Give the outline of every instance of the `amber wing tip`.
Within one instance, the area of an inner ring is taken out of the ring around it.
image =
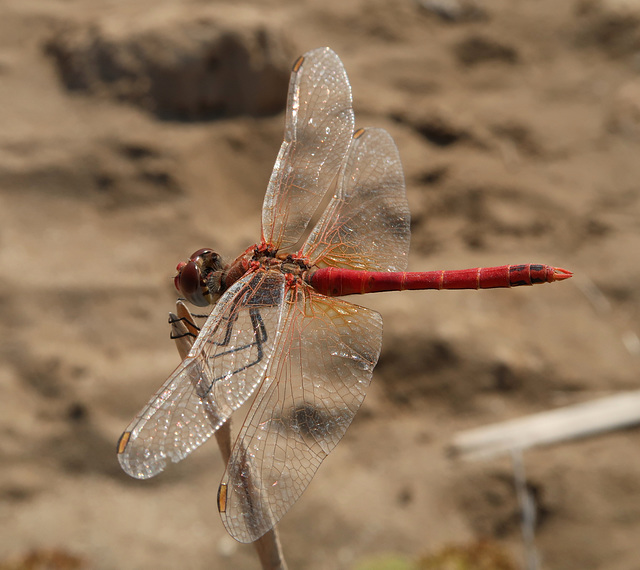
[[[117,448],[117,454],[120,455],[124,452],[131,436],[131,432],[129,431],[125,431],[121,436],[118,441]]]
[[[571,271],[561,268],[554,268],[553,271],[554,281],[559,281],[567,279],[571,277],[572,277],[573,273]]]

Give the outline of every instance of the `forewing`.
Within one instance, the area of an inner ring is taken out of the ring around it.
[[[246,276],[233,285],[220,299],[202,329],[189,354],[124,432],[118,445],[118,458],[124,471],[135,478],[148,478],[156,475],[166,467],[168,460],[178,462],[209,438],[220,426],[254,391],[263,378],[273,353],[283,309],[284,279],[282,273],[261,271]]]
[[[265,241],[278,247],[281,252],[290,252],[292,247],[299,241],[311,218],[338,172],[352,136],[354,123],[350,85],[342,63],[336,54],[328,48],[320,48],[307,53],[295,63],[291,77],[286,113],[285,136],[276,161],[263,204],[262,219],[262,236]]]
[[[361,129],[355,134],[338,181],[336,193],[303,247],[302,253],[319,266],[326,266],[368,270],[402,271],[406,269],[410,237],[410,214],[406,195],[403,171],[398,150],[391,136],[384,129]]]
[[[254,541],[275,525],[302,494],[322,462],[343,436],[363,400],[381,349],[382,319],[378,313],[335,298],[330,299],[304,288],[298,294],[298,300],[288,299],[287,313],[274,358],[238,437],[219,490],[219,507],[224,524],[231,535],[241,542]]]

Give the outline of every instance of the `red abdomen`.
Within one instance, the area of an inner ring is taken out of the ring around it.
[[[571,277],[572,273],[566,270],[545,265],[525,264],[523,265],[508,265],[496,267],[422,272],[376,272],[331,268],[320,268],[310,275],[308,281],[318,292],[330,296],[340,296],[373,292],[428,289],[477,289],[510,287],[554,282]]]

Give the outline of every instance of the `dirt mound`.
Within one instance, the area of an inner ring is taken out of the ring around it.
[[[211,11],[199,9],[191,12],[185,17],[156,21],[139,20],[133,24],[116,16],[105,22],[76,23],[65,26],[46,43],[46,52],[52,56],[61,79],[67,89],[129,102],[149,110],[162,119],[198,121],[244,114],[259,116],[279,112],[283,107],[293,52],[288,47],[283,34],[257,11],[232,9]]]

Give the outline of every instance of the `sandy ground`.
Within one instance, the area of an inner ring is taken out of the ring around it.
[[[573,269],[576,278],[561,284],[505,291],[381,294],[360,300],[385,316],[384,348],[368,397],[345,438],[321,468],[305,494],[279,525],[290,569],[352,569],[365,560],[392,553],[412,559],[455,545],[491,538],[519,565],[524,555],[510,460],[464,463],[448,457],[447,446],[460,430],[637,388],[640,247],[640,4],[613,0],[441,2],[374,0],[310,2],[279,0],[247,3],[162,0],[5,0],[0,3],[0,312],[4,329],[0,355],[0,558],[8,568],[31,552],[60,551],[56,568],[81,566],[92,569],[258,568],[254,551],[228,538],[216,512],[215,495],[223,466],[213,442],[150,482],[132,480],[121,471],[115,456],[115,442],[130,419],[178,363],[166,320],[174,305],[173,267],[193,251],[208,245],[231,258],[258,239],[261,201],[281,139],[288,69],[297,55],[315,47],[330,45],[343,60],[352,83],[357,126],[383,126],[395,137],[403,160],[412,215],[412,269],[444,269],[526,262],[548,263]],[[640,461],[637,429],[525,452],[524,462],[537,509],[536,542],[544,569],[625,570],[640,568]]]

